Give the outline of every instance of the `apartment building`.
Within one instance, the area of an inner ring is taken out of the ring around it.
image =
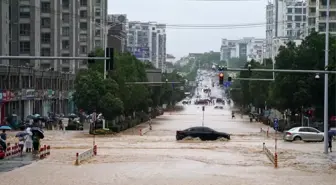
[[[327,4],[327,0],[307,0],[308,19],[307,22],[308,26],[306,31],[308,35],[311,31],[317,31],[323,33],[325,33],[326,29],[326,22]],[[329,17],[330,15],[329,22],[329,28],[330,34],[336,35],[336,1],[332,0],[330,0],[330,6]]]
[[[127,50],[139,59],[145,61],[149,61],[157,68],[163,70],[163,65],[166,60],[166,24],[160,24],[153,22],[148,22],[130,21],[128,27]]]
[[[104,35],[100,34],[101,28],[95,24],[106,22],[107,6],[107,0],[81,0],[77,1],[69,0],[61,0],[57,1],[49,0],[4,0],[0,2],[1,13],[0,22],[1,20],[2,30],[0,38],[2,42],[0,50],[2,55],[23,56],[69,56],[73,57],[80,56],[85,56],[96,47],[99,47]],[[14,65],[26,65],[40,69],[47,70],[60,71],[73,73],[84,66],[87,62],[83,61],[33,60],[11,60],[10,62],[3,60],[2,63]],[[5,42],[7,37],[9,42]]]
[[[257,61],[262,62],[263,56],[263,49],[265,41],[265,39],[261,39],[250,37],[246,37],[239,40],[234,40],[222,39],[221,50],[220,48],[221,57],[220,59],[224,61],[228,61],[232,58],[245,58],[248,60],[252,60],[252,59]]]
[[[307,18],[306,5],[305,1],[301,0],[275,0],[273,1],[269,1],[266,7],[266,31],[265,52],[264,56],[267,58],[274,58],[274,53],[278,53],[274,49],[278,47],[273,46],[274,40],[284,39],[284,41],[291,40],[299,40],[305,37],[306,33]],[[281,41],[280,43],[285,43]]]
[[[127,47],[127,40],[128,26],[128,22],[127,15],[125,14],[109,14],[107,18],[107,26],[106,26],[108,30],[107,39],[107,47],[115,48],[114,49],[115,52],[119,52],[121,53],[126,51]]]

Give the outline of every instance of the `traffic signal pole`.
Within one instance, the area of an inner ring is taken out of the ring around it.
[[[312,74],[336,74],[336,71],[328,70],[300,70],[282,69],[254,69],[236,68],[228,68],[223,71],[243,71],[260,72],[270,72],[287,73],[295,73]],[[269,80],[271,80],[270,78]]]

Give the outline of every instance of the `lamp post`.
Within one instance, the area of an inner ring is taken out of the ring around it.
[[[328,152],[328,74],[325,74],[324,83],[324,153],[327,154]],[[325,70],[329,70],[327,68],[328,64],[329,56],[328,54],[329,50],[329,23],[330,5],[330,0],[327,0],[326,22],[326,26],[325,43]]]
[[[105,24],[101,24],[94,22],[95,25],[103,29],[103,36],[104,40],[103,41],[104,55],[105,59],[107,56],[106,55],[106,51],[108,40],[108,30],[112,28],[118,24],[109,24],[111,25]],[[105,80],[107,76],[106,65],[106,59],[104,61],[104,78]],[[122,38],[115,35],[109,35],[116,38],[120,40],[122,40]]]

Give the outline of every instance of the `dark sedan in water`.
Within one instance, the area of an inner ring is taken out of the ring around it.
[[[198,138],[199,138],[202,140],[216,140],[220,138],[230,139],[230,134],[225,133],[216,131],[208,127],[192,127],[184,130],[180,130],[176,131],[176,140],[181,140],[187,137]]]

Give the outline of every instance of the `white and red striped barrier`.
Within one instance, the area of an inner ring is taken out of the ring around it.
[[[268,136],[269,138],[269,128],[266,129],[268,130],[266,130],[262,128],[260,128],[260,131],[261,133],[265,133],[267,138]]]
[[[44,146],[40,148],[39,152],[38,156],[39,154],[39,159],[43,159],[50,155],[50,145],[44,145]]]
[[[91,148],[88,150],[81,153],[76,153],[76,158],[75,165],[80,165],[82,161],[88,160],[89,159],[97,155],[97,145],[94,145],[93,148]]]
[[[142,136],[144,135],[151,130],[152,130],[152,128],[151,123],[148,127],[142,128],[139,129],[139,135]]]
[[[12,147],[10,143],[8,143],[7,146],[5,157],[7,159],[18,156],[21,154],[20,148],[18,144],[16,142]]]

